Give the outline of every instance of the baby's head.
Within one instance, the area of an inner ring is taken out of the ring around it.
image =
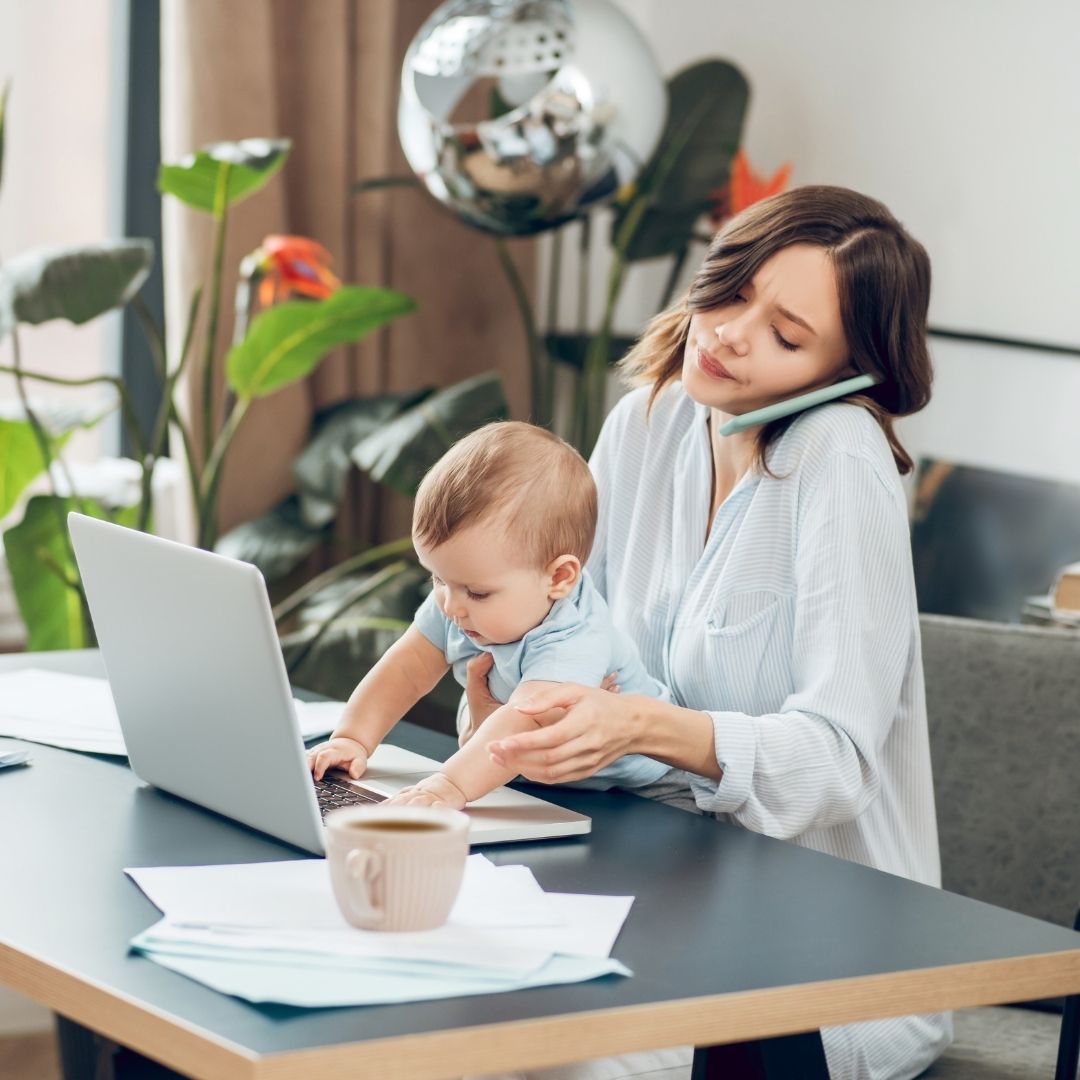
[[[478,644],[515,642],[543,621],[555,601],[569,595],[577,584],[594,539],[597,515],[596,488],[586,463],[572,447],[544,429],[518,421],[489,424],[458,441],[426,475],[415,498],[412,538],[421,563],[431,571],[436,600],[441,610]]]

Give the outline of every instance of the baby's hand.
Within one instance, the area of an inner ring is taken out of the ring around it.
[[[426,778],[416,785],[402,790],[386,802],[390,805],[409,805],[443,807],[454,809],[463,809],[467,801],[463,792],[444,775],[440,773]]]
[[[321,780],[328,768],[337,767],[347,770],[351,779],[358,779],[366,771],[368,760],[368,753],[364,746],[355,740],[344,736],[338,736],[319,744],[307,751],[307,761],[315,780]]]

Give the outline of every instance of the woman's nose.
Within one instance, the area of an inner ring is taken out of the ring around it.
[[[714,330],[719,342],[726,347],[730,349],[738,355],[744,355],[747,347],[746,338],[743,328],[738,320],[719,323]]]

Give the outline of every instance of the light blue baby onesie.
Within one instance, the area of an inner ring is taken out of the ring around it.
[[[433,594],[426,598],[414,617],[414,626],[444,654],[462,688],[467,684],[466,663],[484,651],[492,654],[494,662],[488,679],[493,697],[505,704],[520,682],[536,680],[577,683],[596,688],[609,672],[614,672],[621,692],[646,695],[670,702],[669,690],[647,672],[631,639],[613,625],[606,602],[594,586],[587,570],[571,595],[555,602],[543,622],[512,643],[480,645],[472,640],[440,611]],[[615,786],[635,788],[650,784],[669,772],[670,766],[642,755],[626,755],[576,785],[603,789]]]

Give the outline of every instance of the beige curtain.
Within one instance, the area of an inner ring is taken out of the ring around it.
[[[223,529],[264,512],[292,490],[291,461],[305,441],[314,411],[343,399],[428,385],[444,386],[491,367],[501,370],[514,416],[528,416],[527,352],[511,296],[489,239],[465,227],[419,192],[402,190],[348,197],[348,187],[358,179],[407,172],[395,130],[400,66],[410,39],[436,5],[435,0],[227,0],[165,0],[162,6],[162,158],[172,162],[209,141],[256,136],[288,136],[294,143],[288,162],[267,187],[230,211],[225,257],[226,282],[218,336],[218,404],[222,361],[232,334],[232,293],[238,261],[269,233],[303,233],[331,250],[339,276],[350,282],[390,285],[415,297],[420,310],[354,348],[329,357],[310,380],[255,403],[239,430],[223,480],[219,516]],[[194,286],[209,279],[212,223],[166,199],[163,228],[166,310],[171,356],[175,353]],[[403,501],[366,489],[348,506],[349,529],[366,541],[406,531],[408,518]],[[523,277],[532,282],[533,245],[524,241],[513,245]],[[202,398],[198,373],[193,373],[184,396],[197,423]]]

